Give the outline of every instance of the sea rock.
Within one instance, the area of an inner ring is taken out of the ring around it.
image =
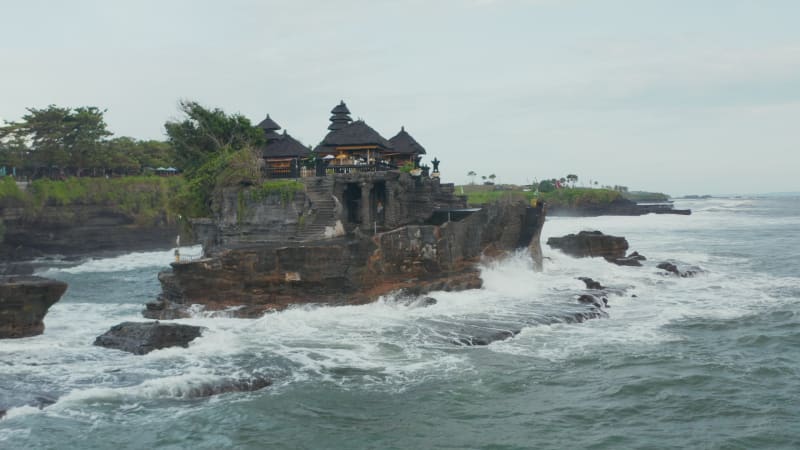
[[[235,392],[250,392],[259,390],[272,385],[272,380],[266,377],[258,376],[258,377],[223,380],[222,382],[203,384],[198,386],[193,386],[186,391],[185,396],[191,398],[200,398]]]
[[[552,237],[547,240],[547,244],[551,247],[559,250],[568,255],[576,257],[602,257],[610,261],[624,258],[629,245],[625,238],[616,236],[606,235],[599,231],[582,231],[577,234],[571,234],[561,237]]]
[[[601,284],[602,283],[596,281],[591,278],[587,277],[578,277],[577,279],[584,282],[586,286],[587,289],[601,290],[606,288]]]
[[[369,303],[382,296],[400,291],[418,297],[434,291],[457,291],[482,287],[478,265],[481,259],[501,257],[518,248],[539,246],[538,233],[544,221],[544,207],[533,208],[526,202],[499,202],[468,213],[458,220],[438,222],[430,209],[420,210],[409,194],[398,193],[397,210],[391,203],[392,196],[387,197],[386,213],[397,212],[396,223],[418,220],[424,211],[431,221],[404,225],[383,230],[355,233],[336,239],[309,240],[301,235],[295,235],[296,241],[280,240],[244,244],[238,241],[205,246],[205,258],[171,263],[171,270],[159,274],[162,290],[156,302],[148,304],[143,313],[147,318],[162,319],[181,316],[192,304],[203,305],[206,311],[231,310],[238,317],[250,317],[304,303],[336,305]],[[217,242],[226,237],[227,230],[215,222],[207,225],[218,230],[207,235],[216,237],[202,240]],[[358,178],[336,178],[331,182],[335,193],[340,182],[373,180],[362,175]],[[385,180],[390,191],[400,187]]]
[[[154,322],[125,322],[114,326],[104,334],[96,338],[94,345],[125,351],[139,355],[145,354],[155,350],[169,347],[180,346],[186,348],[190,342],[202,334],[202,327],[179,324],[167,324],[156,321]]]
[[[636,251],[634,251],[627,256],[627,258],[635,259],[640,261],[644,261],[648,259],[643,255],[640,254]]]
[[[44,332],[44,325],[43,320],[49,308],[61,298],[67,288],[67,284],[60,281],[34,276],[12,276],[8,277],[0,277],[0,338],[19,338],[39,335]]]
[[[689,270],[681,271],[675,264],[668,262],[661,262],[656,267],[683,278],[692,277],[703,271],[698,268],[694,268]]]
[[[598,308],[601,308],[607,305],[607,301],[606,297],[600,298],[590,294],[582,294],[577,299],[579,303],[588,304],[592,305]]]
[[[460,345],[469,346],[486,346],[493,342],[509,339],[515,336],[521,332],[521,330],[499,330],[501,331],[487,332],[484,334],[460,338],[456,339],[455,343]]]
[[[641,261],[634,257],[635,258],[627,257],[622,258],[607,259],[607,261],[620,266],[626,266],[641,267],[642,265]]]

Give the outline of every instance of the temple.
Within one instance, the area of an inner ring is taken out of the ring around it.
[[[362,120],[352,121],[347,105],[342,101],[332,109],[327,136],[312,150],[286,133],[279,133],[280,127],[269,115],[258,125],[264,132],[266,142],[261,151],[264,162],[264,173],[267,178],[302,178],[312,176],[323,176],[333,174],[370,172],[394,170],[404,167],[409,170],[420,169],[419,161],[426,151],[403,127],[393,138],[387,139]]]

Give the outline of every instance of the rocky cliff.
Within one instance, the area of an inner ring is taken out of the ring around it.
[[[166,217],[157,218],[147,225],[137,224],[132,215],[120,213],[104,206],[81,205],[77,206],[45,206],[35,216],[27,215],[22,208],[6,208],[0,210],[5,229],[4,239],[0,245],[0,257],[6,261],[17,260],[26,260],[47,255],[80,256],[107,252],[132,251],[172,247],[180,230],[177,224],[168,222]],[[189,237],[184,237],[183,243],[189,242]]]
[[[306,189],[291,199],[262,199],[258,205],[235,208],[238,218],[231,220],[234,208],[223,206],[217,219],[201,223],[206,238],[205,259],[173,263],[171,271],[161,272],[162,295],[145,310],[145,317],[166,319],[185,315],[190,304],[199,304],[210,310],[229,309],[234,316],[253,316],[298,303],[348,304],[372,301],[389,292],[404,289],[419,293],[435,290],[455,290],[479,287],[481,283],[475,265],[482,255],[496,256],[506,251],[530,246],[538,249],[538,235],[544,220],[544,208],[532,208],[523,202],[502,202],[472,212],[461,220],[438,224],[428,223],[435,210],[464,206],[463,199],[448,195],[438,180],[416,179],[397,172],[305,179]],[[270,233],[265,221],[274,224]]]
[[[33,276],[11,276],[9,277],[0,277],[0,338],[18,338],[38,335],[43,333],[44,329],[43,319],[49,308],[60,299],[68,286],[64,282]]]

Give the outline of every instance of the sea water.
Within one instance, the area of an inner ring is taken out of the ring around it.
[[[0,448],[344,448],[609,448],[800,448],[800,197],[749,197],[680,201],[675,207],[693,209],[692,216],[649,215],[640,217],[548,218],[541,240],[589,229],[626,237],[632,248],[648,257],[643,267],[619,267],[598,259],[574,259],[544,246],[545,271],[534,274],[529,257],[521,253],[482,265],[483,289],[456,293],[434,292],[435,306],[387,297],[369,305],[337,307],[301,306],[255,319],[212,317],[198,308],[195,317],[177,321],[208,328],[187,348],[162,349],[143,356],[92,346],[93,339],[118,322],[141,319],[143,304],[159,294],[156,276],[172,259],[171,251],[132,254],[74,264],[45,264],[38,274],[70,283],[66,295],[49,311],[43,336],[0,342],[0,405],[11,408],[0,422]],[[577,323],[565,319],[588,308],[575,300],[585,289],[578,276],[588,276],[616,290],[609,298],[608,317]],[[263,390],[194,398],[193,387],[252,377],[269,377],[275,384]],[[461,345],[458,338],[499,330],[522,330],[514,338],[479,347]],[[668,276],[654,265],[665,260],[703,271],[691,279]],[[42,409],[34,406],[38,398],[56,402]]]

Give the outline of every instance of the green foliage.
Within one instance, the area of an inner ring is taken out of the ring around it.
[[[170,206],[170,199],[176,195],[184,183],[182,177],[135,176],[131,177],[103,178],[75,177],[64,180],[41,179],[33,181],[26,192],[14,191],[5,179],[0,185],[0,205],[9,198],[17,198],[23,202],[27,219],[34,220],[45,206],[100,206],[130,216],[138,225],[151,225],[162,219],[172,223],[178,215]]]
[[[24,194],[18,187],[13,177],[9,176],[4,177],[0,177],[0,205],[1,205],[9,201],[24,201]]]
[[[600,205],[610,203],[621,197],[620,193],[612,190],[581,188],[565,188],[546,193],[540,193],[538,199],[542,200],[551,205],[570,207],[576,207],[592,205]]]
[[[552,206],[575,207],[606,204],[614,201],[621,197],[620,193],[612,190],[581,188],[565,188],[546,192],[538,191],[538,197],[536,192],[518,190],[502,190],[496,189],[492,186],[469,186],[461,186],[467,197],[467,201],[470,206],[477,206],[506,199],[523,199],[530,202],[541,200]]]
[[[264,138],[262,130],[253,126],[247,118],[238,114],[228,115],[218,108],[208,109],[193,101],[182,101],[179,108],[186,116],[184,120],[178,122],[170,121],[165,124],[169,142],[174,149],[176,159],[187,180],[187,184],[174,203],[175,207],[189,217],[210,216],[215,193],[222,187],[240,184],[256,184],[260,179],[258,156],[254,150],[262,144]]]
[[[111,135],[104,120],[104,111],[92,106],[87,107],[67,108],[51,105],[44,109],[28,108],[28,113],[22,117],[22,121],[8,124],[0,129],[0,137],[7,137],[17,140],[29,140],[30,144],[26,156],[32,166],[39,168],[73,168],[79,176],[81,170],[94,165],[98,152],[105,138]]]
[[[552,192],[556,190],[556,187],[554,183],[550,180],[543,180],[538,184],[537,188],[539,192],[546,193]]]
[[[664,202],[669,201],[670,197],[669,195],[662,193],[655,192],[635,191],[623,191],[622,194],[623,197],[629,200],[637,202]]]
[[[294,199],[295,194],[304,190],[305,187],[303,183],[295,180],[271,180],[263,182],[260,186],[248,191],[250,194],[250,198],[254,201],[260,201],[270,196],[279,195],[281,199],[282,203],[286,204]]]
[[[262,144],[264,139],[263,131],[252,125],[249,119],[239,114],[228,115],[220,108],[208,109],[193,101],[181,101],[180,110],[185,114],[186,118],[180,122],[170,121],[164,125],[168,136],[168,142],[174,147],[177,160],[179,165],[190,177],[216,154],[226,149],[230,151],[237,151],[247,147],[255,148]]]
[[[221,171],[217,176],[216,183],[217,187],[221,187],[241,185],[253,185],[260,181],[261,177],[260,168],[260,158],[257,151],[249,148],[245,148],[234,153],[227,155],[224,159],[224,165]]]
[[[260,185],[251,187],[247,189],[243,189],[238,192],[237,203],[237,218],[240,223],[244,219],[248,203],[257,203],[274,196],[278,196],[282,204],[285,205],[294,200],[296,193],[304,191],[305,185],[301,182],[293,180],[271,180],[261,183]],[[302,222],[305,223],[305,219],[301,217]]]
[[[406,162],[404,165],[399,168],[399,171],[405,173],[410,173],[415,168],[413,163],[411,162]]]

